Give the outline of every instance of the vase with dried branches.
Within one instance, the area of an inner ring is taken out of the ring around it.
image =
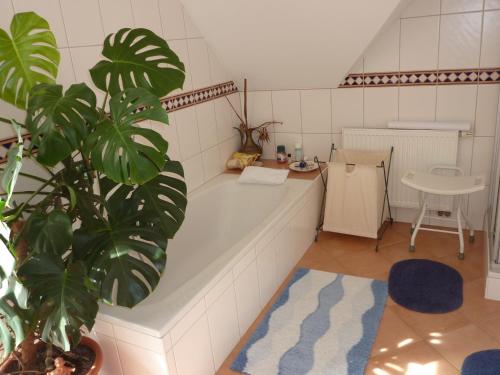
[[[240,134],[241,145],[239,151],[243,153],[256,154],[262,154],[263,144],[270,141],[270,137],[268,127],[275,124],[282,124],[282,122],[274,121],[268,121],[253,127],[248,122],[248,114],[247,99],[248,95],[247,88],[247,78],[244,82],[243,116],[241,116],[226,96],[226,99],[234,112],[240,121],[239,127],[234,127]]]

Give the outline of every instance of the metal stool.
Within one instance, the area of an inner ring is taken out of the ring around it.
[[[415,240],[419,230],[457,234],[460,242],[459,259],[464,259],[464,242],[462,228],[462,218],[463,218],[469,231],[469,241],[474,242],[474,231],[469,220],[462,212],[462,196],[475,192],[482,191],[485,187],[485,181],[484,176],[465,176],[461,168],[454,166],[450,166],[436,165],[431,168],[428,173],[423,172],[407,171],[404,175],[401,180],[403,184],[420,192],[420,211],[416,223],[412,223],[412,234],[410,244],[410,252],[415,251]],[[453,231],[422,227],[422,221],[428,207],[428,194],[432,194],[448,196],[459,196],[456,215],[458,231]],[[444,176],[431,173],[438,169],[451,170],[457,171],[460,175],[452,176]]]

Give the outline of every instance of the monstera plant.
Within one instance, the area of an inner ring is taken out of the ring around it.
[[[168,142],[158,133],[139,124],[150,119],[168,125],[168,116],[158,99],[183,86],[185,76],[184,65],[163,39],[147,29],[122,29],[106,38],[102,52],[104,58],[89,71],[95,87],[104,92],[102,103],[97,103],[95,92],[84,82],[65,87],[56,83],[60,58],[55,39],[46,20],[32,12],[15,14],[8,31],[0,29],[0,99],[26,111],[24,122],[0,116],[0,126],[12,126],[17,136],[9,150],[1,181],[4,192],[0,204],[0,333],[4,357],[16,358],[24,371],[35,368],[34,341],[43,341],[50,347],[54,344],[66,351],[79,342],[82,328],[92,329],[100,302],[132,307],[147,297],[156,287],[165,268],[167,243],[175,234],[183,221],[187,202],[182,165],[167,156]],[[28,157],[46,172],[40,175],[24,172],[22,166]],[[21,185],[14,189],[18,176],[33,180],[37,187],[26,190]],[[31,139],[29,147],[23,147],[27,136]]]

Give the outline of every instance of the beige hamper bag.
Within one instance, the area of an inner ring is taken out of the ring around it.
[[[384,169],[379,167],[382,161],[388,166],[389,152],[354,150],[337,150],[334,162],[329,163],[327,192],[323,230],[371,238],[377,238],[380,225],[384,201],[385,186],[384,181]],[[387,208],[384,212],[383,222],[388,216]]]

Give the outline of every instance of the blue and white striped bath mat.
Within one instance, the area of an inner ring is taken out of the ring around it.
[[[299,269],[249,340],[232,365],[233,370],[250,375],[298,375],[307,374],[362,375],[366,366],[384,308],[387,295],[387,286],[385,282],[364,278],[307,269]]]

